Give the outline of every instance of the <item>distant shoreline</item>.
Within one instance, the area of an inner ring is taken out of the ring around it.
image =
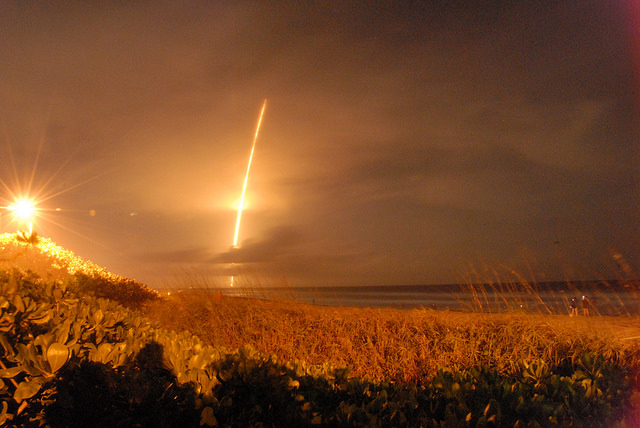
[[[217,293],[226,297],[245,297],[272,300],[289,300],[322,306],[335,306],[410,309],[423,308],[427,309],[480,312],[525,312],[555,314],[569,314],[569,301],[575,297],[581,304],[583,295],[591,306],[591,315],[604,315],[619,316],[640,315],[640,289],[638,282],[616,280],[610,281],[594,280],[590,281],[561,282],[557,281],[534,284],[521,283],[501,284],[480,284],[466,285],[454,284],[432,285],[354,286],[302,287],[202,287],[160,290],[166,293],[184,293],[188,294],[203,293]]]

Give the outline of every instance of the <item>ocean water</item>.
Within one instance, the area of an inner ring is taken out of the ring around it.
[[[421,308],[453,311],[520,312],[568,314],[571,299],[575,298],[578,303],[579,313],[583,314],[583,297],[584,295],[591,315],[636,316],[640,315],[640,282],[607,281],[586,281],[573,283],[559,282],[540,283],[533,286],[526,284],[504,284],[500,285],[478,284],[472,286],[451,284],[445,285],[403,285],[381,286],[327,287],[247,288],[217,288],[208,290],[229,296],[293,300],[310,304],[334,306],[363,307]]]

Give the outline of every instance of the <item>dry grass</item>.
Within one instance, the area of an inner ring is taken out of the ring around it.
[[[178,331],[188,330],[210,344],[232,349],[249,344],[262,352],[275,355],[282,360],[303,360],[311,364],[329,363],[339,367],[350,366],[353,375],[402,382],[418,382],[430,378],[438,368],[462,369],[477,365],[490,366],[504,373],[513,373],[524,359],[545,358],[548,362],[563,365],[572,363],[586,352],[595,352],[632,367],[640,367],[640,323],[633,317],[571,317],[561,315],[499,314],[455,312],[418,309],[408,310],[384,308],[378,309],[315,306],[296,302],[224,297],[207,292],[199,294],[179,294],[147,306],[145,314],[165,327]]]

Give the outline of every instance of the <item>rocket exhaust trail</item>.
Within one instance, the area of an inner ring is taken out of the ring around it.
[[[237,247],[240,226],[243,208],[244,206],[244,200],[247,186],[250,169],[255,148],[263,116],[266,106],[267,99],[265,99],[261,110],[254,137],[249,159],[245,177],[240,200],[238,208],[235,231],[233,242],[233,248]]]
[[[256,144],[262,120],[266,105],[267,100],[265,99],[261,110],[254,137],[244,181],[241,196],[240,203],[239,201],[235,230],[233,242],[233,248],[237,248],[239,232],[243,208],[244,206],[244,200],[247,186],[250,169]],[[234,285],[234,277],[232,274],[230,282],[230,286],[233,287]]]

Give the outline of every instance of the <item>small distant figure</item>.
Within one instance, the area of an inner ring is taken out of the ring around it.
[[[577,297],[572,297],[570,304],[570,317],[577,316],[579,315],[578,308],[578,302],[576,298]]]
[[[583,294],[582,299],[583,316],[589,316],[590,302],[588,298],[586,298]]]

